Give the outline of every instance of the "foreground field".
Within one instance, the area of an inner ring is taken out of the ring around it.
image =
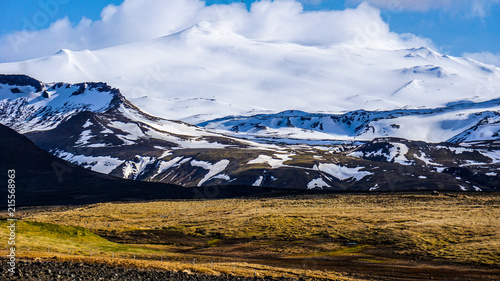
[[[18,244],[24,257],[55,257],[65,260],[84,259],[89,262],[183,270],[213,274],[234,274],[244,276],[254,276],[354,280],[358,279],[395,280],[413,279],[490,280],[500,279],[500,196],[496,194],[413,194],[301,196],[285,198],[243,199],[196,201],[171,201],[136,203],[109,203],[78,207],[27,210],[17,213],[24,218],[18,222]],[[0,239],[6,239],[6,228],[1,226]]]

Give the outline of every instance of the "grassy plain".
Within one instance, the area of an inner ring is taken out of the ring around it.
[[[405,277],[466,278],[489,280],[500,277],[500,194],[445,194],[433,195],[425,194],[335,195],[316,195],[279,198],[167,201],[128,203],[107,203],[76,207],[28,210],[17,213],[23,218],[18,222],[18,243],[26,256],[55,256],[66,259],[93,259],[97,262],[126,263],[141,266],[214,273],[232,273],[247,276],[259,275],[272,276],[307,277],[321,279],[376,279],[399,280]],[[0,225],[0,239],[5,240],[7,235],[6,226]]]

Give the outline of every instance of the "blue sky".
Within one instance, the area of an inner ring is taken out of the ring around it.
[[[489,63],[500,64],[500,14],[500,0],[367,0],[373,6],[380,10],[382,19],[387,23],[391,31],[400,34],[411,33],[423,38],[429,38],[438,51],[457,56],[466,55]],[[75,27],[81,22],[82,18],[88,18],[90,23],[101,20],[102,10],[107,6],[111,4],[119,6],[124,0],[89,1],[75,0],[1,0],[0,5],[0,46],[2,39],[9,42],[9,36],[24,29],[42,31],[47,29],[57,21],[67,17],[66,25]],[[306,11],[340,10],[357,7],[361,0],[328,1],[316,0],[300,0]],[[28,58],[45,54],[40,51],[29,54],[29,48],[20,48],[9,57],[0,55],[0,61],[5,61]],[[243,1],[219,0],[208,0],[206,5],[219,4],[241,3]],[[112,45],[113,40],[102,44],[89,44],[90,48]],[[68,46],[74,48],[76,44],[71,44],[66,41],[59,43],[63,47]],[[116,43],[129,42],[131,39],[122,39]],[[244,0],[248,7],[254,1]],[[16,42],[20,45],[27,42]],[[155,0],[148,0],[142,2],[150,2]],[[190,0],[194,2],[199,0]]]
[[[21,0],[2,0],[0,3],[0,35],[24,29],[25,25],[23,18],[25,18],[36,23],[37,29],[47,28],[50,24],[56,20],[67,16],[71,22],[76,23],[80,21],[82,17],[86,17],[95,20],[99,19],[100,14],[103,8],[110,4],[121,4],[123,0],[88,1],[76,0]]]

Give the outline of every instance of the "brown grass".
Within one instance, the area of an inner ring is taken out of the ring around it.
[[[85,206],[62,211],[51,210],[21,213],[27,220],[88,229],[116,242],[127,243],[129,247],[140,248],[138,254],[175,257],[180,264],[185,264],[194,257],[207,265],[210,260],[219,260],[222,264],[236,263],[240,275],[253,275],[247,269],[262,265],[252,262],[249,257],[296,261],[301,258],[308,262],[311,258],[318,264],[338,257],[359,262],[384,263],[398,260],[420,260],[492,266],[500,267],[500,195],[494,194],[442,195],[438,196],[419,194],[387,194],[383,195],[337,195],[266,199],[242,199],[195,201],[169,201],[138,203],[110,203]],[[299,270],[297,264],[286,268],[282,265],[268,269],[268,272],[284,270]],[[338,275],[317,270],[306,275],[326,278],[324,274]],[[185,237],[180,240],[169,237]],[[219,268],[216,272],[228,272]]]

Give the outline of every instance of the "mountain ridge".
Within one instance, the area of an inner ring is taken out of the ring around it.
[[[331,140],[348,141],[368,141],[375,138],[389,136],[437,143],[442,142],[461,142],[497,139],[500,131],[496,119],[500,115],[500,111],[495,110],[500,106],[499,98],[478,103],[466,101],[456,102],[440,108],[408,109],[403,109],[388,111],[373,111],[359,110],[337,115],[321,113],[311,113],[295,110],[289,110],[274,114],[262,114],[250,116],[229,116],[203,122],[196,125],[213,130],[233,132],[235,136],[251,138],[265,138],[271,136],[275,138],[293,138],[305,141],[312,138],[317,139],[322,138]],[[397,132],[413,124],[406,124],[403,119],[409,116],[417,118],[420,123],[425,123],[425,119],[432,119],[429,128],[441,126],[441,131],[450,130],[450,132],[441,134],[434,132],[433,136],[427,137],[420,132],[420,138],[410,132]],[[449,116],[455,112],[458,117],[466,112],[470,117],[468,122],[457,122],[453,126],[447,125],[454,120]],[[484,130],[488,128],[490,133],[475,137],[472,133],[480,128]],[[289,129],[296,129],[294,132]]]
[[[368,141],[338,141],[325,140],[320,146],[303,142],[287,144],[283,136],[272,141],[264,139],[249,139],[223,134],[177,121],[168,120],[146,114],[121,95],[119,90],[102,83],[69,84],[63,83],[44,84],[40,82],[42,89],[48,89],[49,97],[44,97],[42,92],[31,86],[0,84],[0,121],[18,129],[24,130],[24,134],[42,148],[56,156],[77,165],[99,172],[126,179],[167,183],[188,187],[213,186],[254,186],[266,188],[297,189],[313,189],[337,191],[381,191],[440,190],[495,190],[498,185],[500,158],[500,145],[496,139],[471,141],[454,144],[446,143],[423,143],[397,138],[378,138]],[[75,102],[95,95],[104,95],[105,99],[97,99],[95,104]],[[307,121],[308,113],[296,111],[285,111],[280,117],[295,114]],[[473,106],[469,103],[451,104],[451,108]],[[362,115],[368,115],[367,111],[358,111]],[[19,111],[23,114],[10,114]]]
[[[468,100],[477,103],[497,98],[500,87],[500,72],[498,68],[468,59],[458,58],[440,54],[426,47],[395,50],[364,48],[355,45],[343,44],[320,47],[260,41],[238,35],[239,40],[234,40],[232,33],[217,23],[198,25],[175,34],[156,39],[92,51],[67,52],[40,59],[16,63],[0,64],[0,73],[24,73],[43,81],[62,81],[70,83],[89,81],[104,81],[120,90],[125,97],[144,111],[152,115],[168,119],[180,120],[195,124],[232,115],[250,116],[262,113],[276,113],[292,109],[315,113],[339,114],[362,109],[369,111],[427,107],[438,108],[450,103]],[[406,87],[412,81],[417,81],[418,88]]]
[[[245,186],[214,186],[209,192],[204,188],[187,188],[175,185],[163,183],[127,180],[91,171],[62,160],[39,148],[26,137],[5,126],[0,123],[0,151],[6,161],[0,161],[1,173],[7,178],[7,170],[15,170],[15,193],[16,207],[37,206],[78,205],[117,201],[133,201],[171,199],[197,199],[236,198],[244,196],[273,196],[280,193],[276,190]],[[0,194],[7,197],[7,189],[1,189]],[[1,205],[6,206],[7,200]]]

